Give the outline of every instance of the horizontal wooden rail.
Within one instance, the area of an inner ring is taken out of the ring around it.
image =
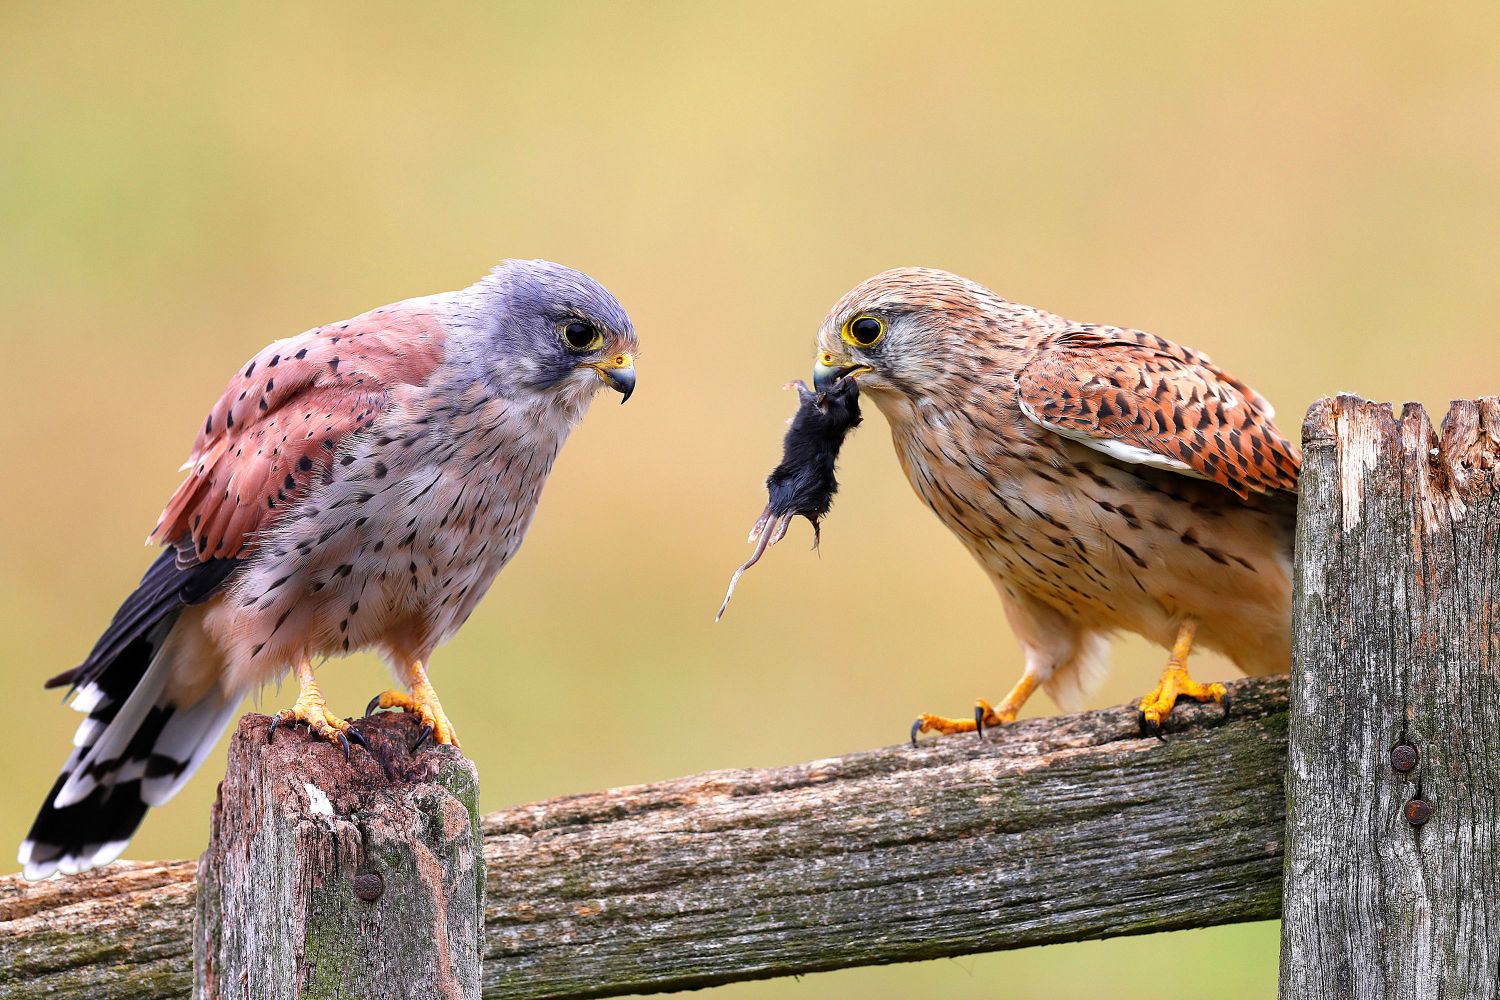
[[[1216,707],[1182,706],[1164,743],[1139,737],[1134,710],[1123,708],[1017,723],[978,738],[952,737],[775,769],[722,771],[510,808],[482,820],[487,880],[484,994],[495,998],[594,997],[685,989],[741,980],[1276,917],[1280,913],[1287,716],[1286,679],[1236,681],[1233,718],[1221,726]],[[191,976],[194,863],[120,864],[87,876],[28,884],[15,877],[0,878],[0,997],[146,998],[188,996]]]

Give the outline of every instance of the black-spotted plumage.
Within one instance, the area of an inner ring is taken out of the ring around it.
[[[1173,651],[1157,685],[1140,703],[1145,730],[1159,726],[1179,697],[1223,702],[1224,687],[1192,681],[1185,664],[1193,648],[1216,649],[1253,676],[1287,671],[1291,658],[1291,563],[1299,450],[1275,425],[1269,402],[1200,353],[1144,331],[1070,321],[1044,310],[1008,301],[976,282],[932,268],[897,268],[872,277],[847,293],[824,319],[817,340],[819,377],[848,371],[858,378],[862,397],[882,408],[901,466],[916,493],[965,546],[991,580],[1024,653],[1024,674],[998,704],[957,719],[923,713],[917,732],[968,732],[1013,721],[1036,689],[1044,687],[1063,708],[1079,708],[1107,672],[1110,635],[1126,630]]]
[[[768,503],[752,529],[749,539],[756,546],[750,558],[734,573],[717,617],[721,618],[741,576],[761,558],[767,548],[782,540],[794,516],[805,516],[814,528],[814,548],[819,543],[821,519],[828,513],[838,488],[836,473],[837,459],[845,438],[861,421],[856,379],[845,377],[823,392],[813,391],[800,381],[792,383],[799,395],[799,407],[783,440],[783,458],[767,479]]]
[[[202,424],[181,481],[150,537],[167,548],[84,665],[53,680],[78,685],[73,706],[87,714],[60,779],[19,854],[27,878],[87,870],[117,857],[146,808],[166,802],[206,757],[245,696],[293,671],[300,687],[296,706],[278,715],[283,724],[302,723],[319,739],[345,748],[359,733],[329,709],[314,676],[315,660],[370,648],[387,659],[402,690],[382,692],[378,705],[419,713],[434,743],[458,745],[426,672],[434,650],[457,631],[522,542],[554,458],[600,386],[628,394],[634,387],[635,334],[627,313],[601,285],[579,272],[545,261],[508,261],[468,288],[406,300],[269,344],[236,373]],[[575,325],[588,344],[567,339]]]

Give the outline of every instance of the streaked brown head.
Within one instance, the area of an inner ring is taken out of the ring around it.
[[[902,399],[915,400],[952,391],[955,383],[1010,374],[1004,357],[1026,345],[1037,330],[1046,326],[1051,314],[1007,301],[980,284],[942,270],[927,268],[897,268],[875,275],[846,293],[826,317],[818,336],[815,382],[825,388],[845,376],[857,378],[861,387],[884,409]]]

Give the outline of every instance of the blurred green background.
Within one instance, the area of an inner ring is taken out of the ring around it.
[[[1021,664],[988,583],[905,485],[875,409],[844,453],[844,491],[815,557],[804,524],[749,577],[722,625],[711,617],[744,544],[793,399],[779,385],[809,372],[815,327],[840,293],[872,272],[903,263],[945,267],[1072,318],[1141,327],[1198,347],[1272,398],[1293,435],[1310,400],[1338,389],[1432,405],[1500,389],[1494,318],[1500,309],[1500,9],[1494,5],[940,4],[8,4],[0,5],[0,290],[5,368],[0,589],[11,712],[0,772],[0,842],[8,859],[63,758],[76,720],[39,681],[77,662],[150,557],[137,544],[154,522],[200,419],[230,373],[265,342],[399,298],[467,285],[503,256],[546,256],[591,272],[623,300],[641,331],[640,389],[629,407],[599,405],[561,456],[527,545],[460,636],[435,659],[434,678],[483,776],[486,808],[721,767],[774,765],[897,742],[918,710],[955,712],[1007,690]],[[752,998],[937,995],[1064,997],[1266,997],[1275,989],[1277,926],[1264,924],[729,986],[719,996]],[[190,856],[202,849],[220,754],[181,796],[148,818],[128,857]],[[1149,687],[1162,654],[1131,638],[1098,705],[1123,702]],[[386,678],[363,656],[325,672],[333,705],[354,713]],[[1204,657],[1201,676],[1232,672]]]

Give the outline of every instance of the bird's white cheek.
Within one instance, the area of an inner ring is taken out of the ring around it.
[[[561,429],[565,429],[581,418],[596,394],[604,384],[594,371],[586,369],[571,374],[548,390],[546,403],[543,408],[556,420]]]

